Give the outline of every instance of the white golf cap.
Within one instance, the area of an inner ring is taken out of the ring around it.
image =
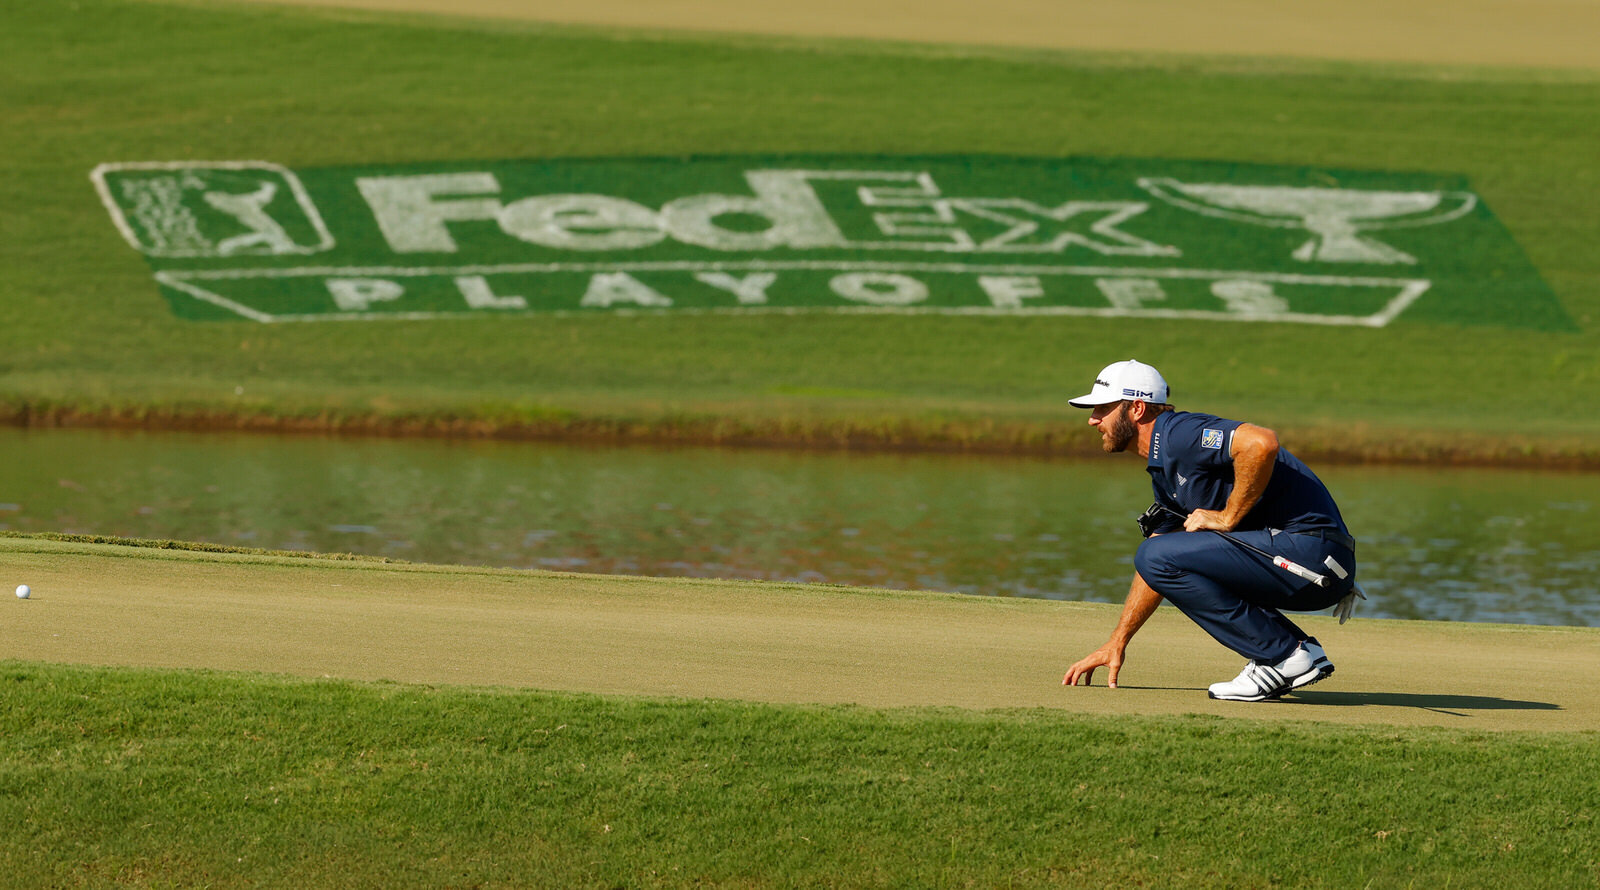
[[[1070,405],[1080,408],[1089,408],[1124,400],[1140,400],[1154,404],[1166,404],[1169,398],[1169,387],[1162,375],[1152,366],[1131,359],[1110,364],[1100,371],[1089,394],[1068,401]]]

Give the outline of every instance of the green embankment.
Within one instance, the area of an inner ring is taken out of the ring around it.
[[[1104,362],[1134,354],[1164,367],[1186,405],[1275,425],[1300,452],[1372,457],[1596,461],[1596,415],[1575,410],[1600,378],[1593,319],[1600,304],[1600,222],[1593,162],[1600,84],[1588,75],[895,47],[865,43],[649,35],[281,9],[87,1],[67,5],[6,2],[0,50],[6,167],[0,174],[0,297],[10,309],[0,361],[0,410],[14,422],[228,426],[1050,450],[1093,448],[1079,414],[1062,405]],[[142,259],[119,238],[87,177],[106,161],[265,159],[294,168],[522,158],[772,154],[792,152],[1180,159],[1463,176],[1511,234],[1579,330],[1562,331],[1400,320],[1382,329],[1160,320],[896,316],[621,316],[284,325],[183,321],[162,300]]]
[[[1600,877],[1592,764],[1600,704],[1585,683],[1599,651],[1593,630],[1313,619],[1340,670],[1323,684],[1273,705],[1210,703],[1201,687],[1237,667],[1181,617],[1160,614],[1142,634],[1118,690],[1058,686],[1066,661],[1106,632],[1114,607],[782,585],[587,577],[249,553],[213,553],[12,537],[0,539],[0,576],[33,582],[34,598],[0,606],[0,646],[12,661],[0,667],[6,747],[0,758],[5,884],[18,887],[811,886],[1582,887]]]

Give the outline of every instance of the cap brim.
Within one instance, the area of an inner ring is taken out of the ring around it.
[[[1069,405],[1078,408],[1093,408],[1102,405],[1122,401],[1120,397],[1113,396],[1109,394],[1097,395],[1091,393],[1068,401]]]

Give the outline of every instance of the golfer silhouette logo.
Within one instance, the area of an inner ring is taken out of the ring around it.
[[[273,254],[297,253],[297,246],[281,224],[276,221],[266,209],[278,192],[278,186],[271,182],[263,182],[255,191],[243,194],[215,191],[203,192],[203,200],[213,208],[234,218],[248,231],[225,239],[216,244],[217,254],[228,255],[254,249]]]
[[[276,164],[253,161],[230,162],[154,162],[103,164],[91,173],[103,201],[126,241],[138,250],[150,256],[183,257],[289,256],[316,253],[332,248],[334,240],[296,174]]]

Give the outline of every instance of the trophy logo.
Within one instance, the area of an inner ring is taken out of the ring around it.
[[[1469,192],[1364,190],[1308,187],[1248,186],[1225,183],[1188,183],[1169,178],[1139,178],[1138,185],[1168,203],[1203,215],[1271,227],[1304,229],[1314,237],[1292,253],[1295,259],[1306,262],[1414,265],[1418,260],[1412,255],[1364,234],[1370,231],[1433,225],[1455,220],[1473,210],[1477,197]]]
[[[166,162],[102,164],[90,174],[109,213],[126,241],[148,256],[187,257],[275,256],[317,253],[331,248],[335,241],[296,174],[279,165],[254,161],[230,162]]]

